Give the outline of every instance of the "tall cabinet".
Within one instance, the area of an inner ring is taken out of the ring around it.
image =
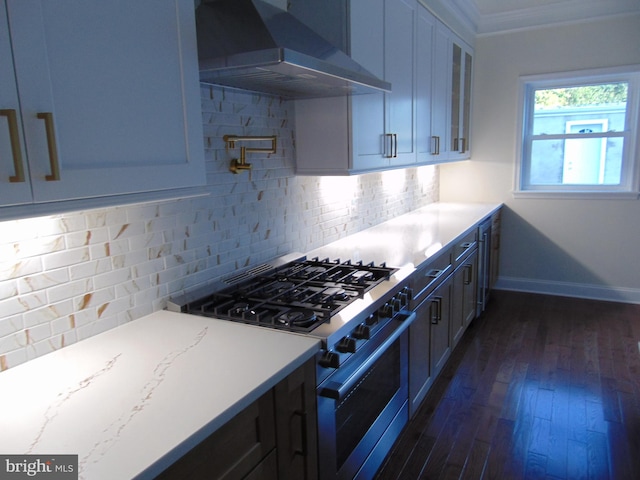
[[[455,160],[470,158],[470,116],[471,110],[472,56],[471,48],[452,33],[450,42],[451,50],[450,54],[451,62],[451,77],[450,135],[449,139],[450,159]]]
[[[471,127],[470,123],[473,63],[473,49],[450,30],[446,25],[438,22],[434,31],[433,44],[433,76],[431,146],[431,152],[434,162],[440,162],[470,159],[471,139]]]
[[[117,2],[81,2],[70,0],[0,0],[0,186],[0,206],[47,202],[185,187],[201,184],[204,176],[204,158],[193,1],[188,0],[142,0],[128,3],[126,10]]]

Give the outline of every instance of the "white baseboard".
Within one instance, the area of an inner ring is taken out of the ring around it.
[[[634,289],[621,287],[563,282],[500,276],[497,280],[495,287],[496,290],[503,290],[518,291],[534,293],[601,300],[627,303],[640,304],[640,289]]]

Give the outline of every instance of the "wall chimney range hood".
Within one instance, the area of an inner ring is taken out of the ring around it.
[[[196,10],[196,17],[200,78],[202,83],[228,86],[290,98],[312,98],[363,94],[391,90],[391,84],[377,78],[336,47],[332,45],[289,13],[261,0],[209,0],[201,3]]]

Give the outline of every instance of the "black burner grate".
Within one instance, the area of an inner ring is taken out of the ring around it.
[[[196,314],[295,331],[308,332],[334,315],[378,284],[388,279],[397,270],[383,265],[366,264],[315,259],[292,262],[278,269],[262,272],[221,291],[187,305],[187,312]]]

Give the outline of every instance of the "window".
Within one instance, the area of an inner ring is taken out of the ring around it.
[[[638,198],[638,167],[640,162],[637,145],[640,92],[640,66],[630,68],[521,78],[521,137],[518,143],[521,147],[517,168],[516,195],[574,197],[579,196],[600,198],[604,196]]]

